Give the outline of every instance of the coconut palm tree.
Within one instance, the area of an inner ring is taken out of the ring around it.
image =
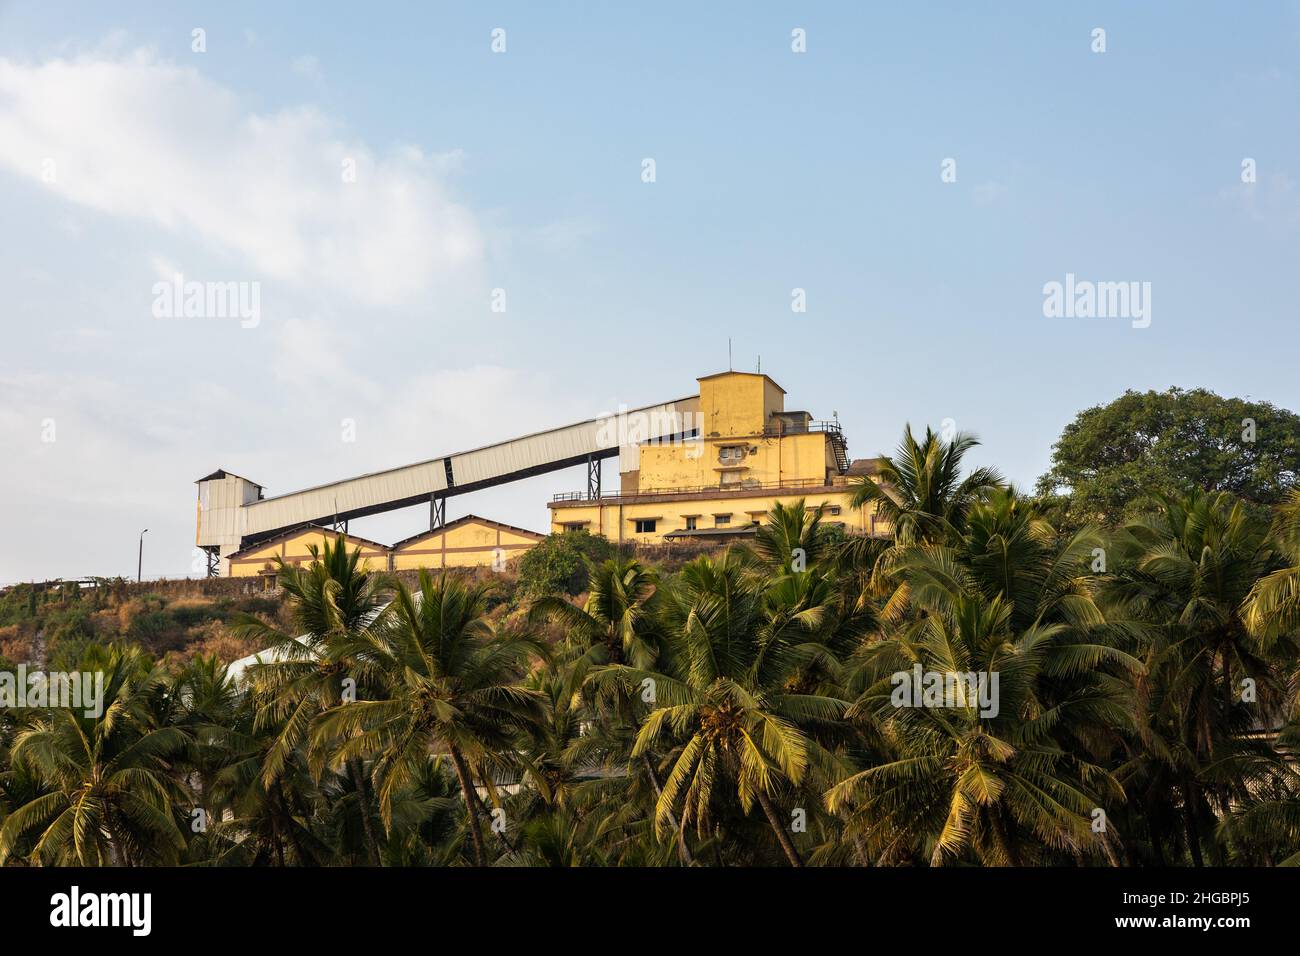
[[[1300,488],[1296,488],[1279,507],[1271,531],[1272,546],[1284,563],[1279,568],[1257,579],[1244,605],[1244,620],[1249,632],[1267,646],[1280,639],[1294,639],[1300,632]]]
[[[187,662],[168,677],[166,691],[162,696],[163,712],[157,715],[160,723],[181,728],[191,737],[192,745],[188,766],[191,771],[189,784],[195,795],[197,807],[210,811],[206,804],[216,772],[224,765],[228,755],[228,737],[235,724],[242,703],[239,691],[224,665],[214,655],[198,656]]]
[[[176,862],[185,843],[177,824],[178,808],[188,801],[174,774],[174,761],[185,754],[192,741],[179,727],[160,726],[153,720],[151,699],[164,688],[165,676],[140,650],[90,648],[80,662],[80,671],[103,673],[102,714],[87,716],[85,709],[53,708],[16,734],[10,759],[30,772],[46,793],[13,810],[0,829],[0,864],[7,863],[25,839],[32,839],[30,858],[43,865],[117,866]]]
[[[280,746],[285,729],[257,712],[256,704],[246,698],[236,711],[220,742],[222,756],[205,794],[208,828],[191,840],[191,858],[206,865],[240,866],[273,865],[316,866],[367,859],[363,852],[351,855],[338,839],[329,841],[322,819],[328,811],[328,795],[310,771],[303,747],[293,747],[272,779],[263,774],[269,752]]]
[[[240,636],[257,639],[267,647],[267,661],[250,668],[259,730],[271,726],[279,727],[279,735],[266,753],[262,772],[264,785],[272,790],[276,777],[283,773],[296,748],[306,740],[312,721],[348,696],[374,692],[364,685],[364,662],[356,657],[368,647],[364,634],[386,602],[385,587],[378,577],[363,567],[359,548],[349,552],[342,534],[332,544],[327,538],[322,551],[311,545],[312,562],[305,568],[292,567],[279,559],[277,573],[286,595],[295,633],[283,632],[254,617],[243,616],[235,630]],[[361,761],[354,759],[347,764],[371,864],[380,866],[379,845],[371,820],[372,804]],[[323,769],[319,754],[311,765],[318,775]]]
[[[1261,865],[1300,866],[1300,773],[1297,769],[1297,759],[1300,755],[1300,721],[1292,721],[1279,735],[1276,744],[1278,760],[1269,755],[1258,760],[1260,772],[1252,773],[1251,796],[1233,806],[1220,825],[1218,834],[1231,849],[1234,862],[1257,866]]]
[[[467,835],[464,818],[460,811],[463,806],[454,773],[435,755],[431,754],[414,768],[411,783],[394,797],[391,828],[385,853],[391,865],[412,866],[450,866],[460,858]]]
[[[1288,676],[1278,662],[1295,659],[1295,641],[1278,631],[1265,636],[1269,626],[1248,624],[1252,608],[1264,620],[1259,585],[1281,568],[1267,537],[1267,529],[1231,494],[1193,491],[1184,496],[1156,495],[1150,512],[1126,525],[1116,548],[1117,567],[1107,576],[1102,594],[1109,605],[1145,625],[1148,640],[1144,660],[1149,677],[1139,680],[1137,715],[1141,745],[1120,775],[1145,782],[1148,792],[1174,795],[1181,808],[1183,834],[1153,833],[1153,840],[1185,842],[1194,865],[1202,865],[1206,841],[1236,800],[1249,800],[1253,782],[1238,773],[1268,753],[1268,744],[1253,733],[1278,726]]]
[[[547,653],[534,641],[517,633],[498,633],[486,616],[490,584],[470,584],[445,572],[436,579],[422,570],[417,591],[398,581],[393,601],[363,634],[369,674],[382,684],[383,698],[359,700],[329,709],[312,727],[312,745],[327,749],[336,763],[372,755],[381,816],[386,827],[392,826],[394,800],[431,752],[447,754],[453,764],[467,810],[474,863],[483,867],[488,861],[481,830],[482,808],[477,786],[493,787],[489,767],[515,764],[514,752],[527,728],[541,718],[543,695],[521,685],[532,660]]]
[[[561,673],[548,668],[531,673],[524,682],[526,687],[537,692],[544,703],[537,720],[530,725],[527,739],[521,743],[518,754],[522,768],[540,807],[551,808],[572,805],[577,798],[577,791],[586,776],[600,766],[607,743],[592,734],[584,734],[584,724],[590,717],[579,698],[568,690],[568,682]]]
[[[1092,840],[1086,814],[1106,795],[1111,814],[1117,807],[1115,783],[1098,769],[1120,743],[1129,701],[1123,690],[1141,664],[1123,649],[1132,644],[1124,627],[1107,621],[1094,600],[1096,549],[1101,539],[1093,528],[1061,536],[1010,489],[991,488],[969,506],[962,527],[945,541],[897,545],[881,580],[889,585],[882,615],[882,639],[862,645],[857,673],[848,681],[857,698],[849,716],[880,740],[881,758],[830,791],[828,804],[848,815],[851,835],[863,835],[873,852],[886,860],[926,856],[936,863],[969,855],[986,862],[1014,863],[1056,852],[1114,854],[1113,839]],[[983,675],[990,689],[996,676],[996,714],[968,699],[941,699],[931,708],[893,691],[913,684],[917,666],[925,676]]]
[[[846,714],[850,720],[867,723],[884,742],[884,758],[828,789],[827,807],[848,817],[848,834],[864,839],[871,853],[888,863],[921,857],[936,865],[968,858],[985,865],[1017,865],[1054,860],[1053,853],[1110,854],[1110,845],[1092,834],[1093,809],[1122,801],[1123,793],[1103,768],[1065,750],[1056,739],[1061,724],[1082,714],[1122,721],[1121,702],[1104,698],[1086,680],[1076,693],[1050,706],[1040,696],[1040,684],[1046,677],[1071,678],[1108,664],[1137,668],[1137,662],[1114,648],[1081,642],[1065,623],[1035,623],[1019,632],[1012,627],[1013,607],[1003,596],[984,597],[961,565],[942,555],[916,552],[908,556],[909,572],[919,582],[912,594],[923,612],[915,619],[889,626],[883,640],[865,649],[863,658],[870,681]]]
[[[534,602],[530,610],[530,621],[536,625],[548,620],[557,622],[564,628],[567,639],[579,655],[573,670],[579,683],[590,666],[608,663],[628,663],[641,668],[652,667],[658,651],[654,629],[655,621],[653,603],[658,587],[657,575],[636,561],[625,558],[613,558],[597,566],[589,566],[589,592],[585,604],[580,609],[558,594],[543,596]]]
[[[750,549],[763,569],[776,572],[801,571],[821,561],[829,550],[830,542],[822,522],[823,506],[808,509],[803,498],[789,504],[777,501],[755,533]]]
[[[616,558],[588,568],[589,596],[581,609],[559,596],[544,596],[531,605],[529,621],[536,624],[551,620],[564,626],[565,636],[561,658],[563,683],[556,689],[567,696],[586,695],[583,711],[589,719],[580,740],[573,741],[572,756],[583,755],[588,759],[603,757],[606,771],[619,772],[631,747],[638,725],[634,693],[615,682],[584,685],[592,667],[626,663],[642,669],[653,669],[664,647],[658,627],[658,576],[634,560]],[[649,751],[639,754],[631,771],[636,776],[642,775],[657,795],[663,788],[657,755]],[[678,826],[678,856],[685,865],[694,861],[683,831]]]
[[[881,456],[878,482],[869,477],[859,479],[850,502],[855,509],[871,504],[894,530],[896,540],[905,544],[921,541],[938,541],[961,531],[968,509],[984,493],[1005,483],[1003,477],[993,468],[979,467],[963,478],[961,474],[962,460],[968,451],[979,444],[974,436],[959,432],[948,442],[927,427],[923,440],[916,440],[909,423],[894,457]]]
[[[746,815],[757,803],[789,864],[804,865],[776,803],[797,790],[812,763],[831,759],[799,726],[802,721],[837,719],[846,705],[831,698],[787,692],[784,684],[803,658],[798,654],[808,630],[820,624],[822,611],[810,608],[773,622],[765,616],[761,590],[746,573],[741,554],[730,550],[718,561],[703,556],[683,568],[665,611],[665,638],[670,648],[671,673],[651,672],[624,665],[610,665],[591,674],[593,682],[618,682],[626,688],[652,688],[651,709],[644,717],[632,751],[633,759],[649,752],[656,742],[668,737],[676,753],[656,805],[656,825],[661,833],[672,827],[678,806],[682,827],[694,824],[701,839],[708,833],[719,802],[733,795]]]

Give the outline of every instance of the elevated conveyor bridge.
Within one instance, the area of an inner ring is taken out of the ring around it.
[[[589,493],[600,496],[600,462],[620,456],[620,473],[637,470],[641,442],[683,440],[698,437],[699,397],[692,396],[668,402],[629,410],[408,465],[269,497],[265,496],[263,485],[221,469],[199,480],[197,545],[209,553],[209,573],[223,571],[221,559],[245,547],[304,524],[335,524],[428,502],[431,528],[444,523],[446,498],[501,485],[586,463]]]

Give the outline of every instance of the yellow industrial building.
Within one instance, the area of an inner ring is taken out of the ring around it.
[[[661,544],[687,540],[720,541],[750,535],[778,501],[823,509],[823,520],[857,534],[884,535],[891,532],[871,506],[855,510],[850,504],[857,481],[879,479],[876,459],[850,461],[839,421],[816,421],[808,412],[785,410],[785,390],[765,374],[730,371],[698,378],[700,393],[510,439],[460,453],[268,497],[262,485],[221,468],[198,480],[197,545],[206,552],[210,575],[251,576],[272,574],[277,556],[292,565],[310,561],[308,547],[342,530],[351,548],[359,549],[366,565],[375,570],[488,566],[501,568],[545,536],[472,515],[447,523],[444,511],[448,498],[586,464],[587,490],[559,495],[549,503],[551,532],[585,530],[619,544]],[[347,534],[349,521],[420,504],[429,506],[429,530],[388,546]],[[619,490],[602,491],[602,462],[618,459]]]
[[[321,550],[326,539],[332,542],[341,534],[349,550],[360,550],[360,565],[371,571],[397,571],[424,568],[503,567],[546,536],[531,531],[472,515],[468,515],[438,528],[403,540],[389,546],[317,525],[310,525],[281,534],[229,555],[229,576],[236,577],[270,576],[276,573],[279,558],[289,565],[297,566],[311,562],[310,546]]]
[[[264,574],[274,574],[278,557],[291,567],[309,563],[312,559],[309,549],[313,546],[322,551],[325,540],[333,542],[337,533],[325,527],[312,525],[286,532],[229,555],[229,577],[251,577]],[[361,552],[360,564],[368,570],[377,571],[387,570],[389,549],[384,545],[354,535],[344,534],[349,551],[357,550]]]
[[[718,540],[750,534],[777,502],[792,503],[802,498],[807,508],[823,507],[824,522],[841,524],[851,533],[881,535],[889,532],[870,505],[858,511],[850,506],[854,483],[864,477],[876,479],[876,460],[848,461],[844,436],[837,422],[814,421],[808,412],[784,410],[785,390],[765,374],[729,371],[699,378],[698,435],[688,439],[651,441],[640,446],[638,469],[623,472],[619,493],[606,495],[576,493],[558,496],[550,503],[552,531],[585,530],[616,542],[656,544],[689,539]]]
[[[540,541],[545,540],[545,535],[469,514],[436,529],[399,541],[393,545],[390,558],[390,570],[431,569],[489,566],[500,569]]]

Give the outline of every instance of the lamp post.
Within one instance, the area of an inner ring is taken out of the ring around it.
[[[140,583],[142,579],[142,563],[143,541],[143,536],[149,529],[145,529],[140,532],[137,577],[137,583]]]

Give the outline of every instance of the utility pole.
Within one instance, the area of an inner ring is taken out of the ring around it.
[[[143,536],[149,529],[145,529],[140,532],[139,541],[138,566],[137,573],[137,583],[140,583],[142,579],[142,562],[143,540]]]

